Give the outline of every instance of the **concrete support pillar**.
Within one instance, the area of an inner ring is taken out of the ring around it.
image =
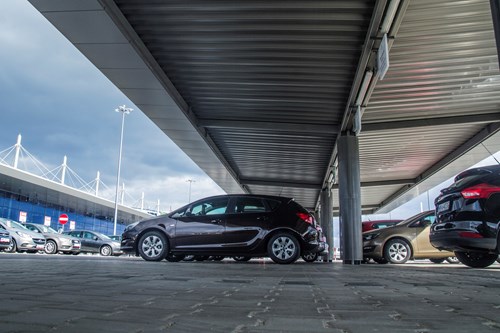
[[[362,245],[361,204],[360,181],[359,152],[359,146],[358,139],[355,135],[344,134],[339,138],[338,153],[338,162],[339,195],[340,217],[341,239],[343,254],[343,260],[344,264],[360,265],[362,258]]]
[[[326,237],[326,240],[329,246],[327,257],[327,261],[330,262],[333,260],[333,251],[334,247],[333,240],[333,206],[331,192],[328,188],[322,190],[320,199],[321,209],[321,216],[320,218],[321,226]]]

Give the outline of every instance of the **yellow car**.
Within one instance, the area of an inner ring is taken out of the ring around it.
[[[449,257],[454,257],[454,253],[452,252],[438,250],[431,245],[429,238],[430,226],[435,220],[435,211],[427,211],[409,218],[393,226],[363,233],[363,256],[365,260],[372,259],[378,263],[387,263],[402,264],[411,259],[430,259],[434,262],[441,262]]]

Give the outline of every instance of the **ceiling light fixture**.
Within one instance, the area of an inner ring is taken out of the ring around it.
[[[399,6],[400,0],[392,0],[389,4],[383,21],[380,28],[380,33],[384,34],[388,33],[391,27],[397,10]]]

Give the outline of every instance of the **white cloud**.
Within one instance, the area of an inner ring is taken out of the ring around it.
[[[121,180],[126,186],[127,200],[140,200],[142,191],[150,205],[159,199],[161,210],[173,209],[188,202],[188,184],[185,179],[197,179],[192,188],[192,199],[222,193],[221,189],[193,162],[124,95],[27,1],[1,0],[0,5],[0,41],[2,45],[0,75],[0,116],[0,151],[14,145],[18,133],[23,135],[22,145],[45,165],[62,165],[63,157],[67,155],[69,167],[86,182],[91,182],[99,171],[103,182],[109,187],[100,192],[114,202],[121,118],[114,110],[120,105],[125,104],[135,109],[126,119],[124,135]]]

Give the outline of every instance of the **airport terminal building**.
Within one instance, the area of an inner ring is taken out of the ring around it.
[[[44,178],[0,163],[0,216],[24,223],[33,223],[44,224],[58,230],[62,228],[66,230],[73,229],[83,229],[97,231],[107,235],[113,235],[115,203],[78,189],[59,183]],[[151,216],[147,213],[118,204],[118,214],[116,230],[116,234],[120,235],[127,224],[129,224]],[[59,217],[64,214],[68,216],[68,223],[64,225],[59,223]]]

